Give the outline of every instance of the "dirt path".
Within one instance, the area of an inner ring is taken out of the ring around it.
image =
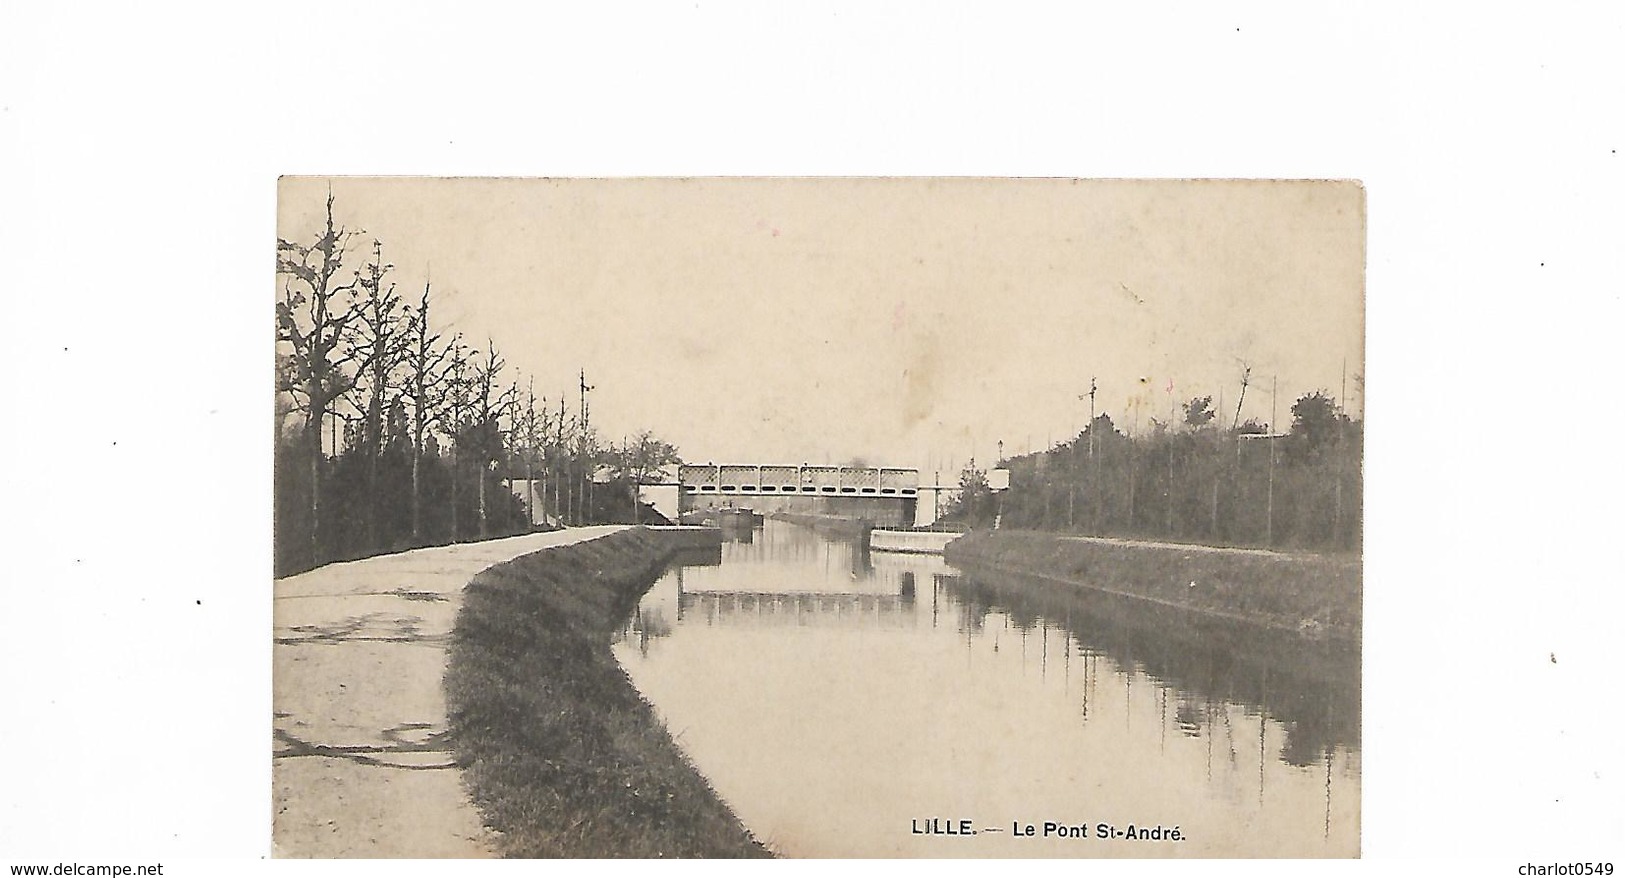
[[[1135,539],[1081,536],[1058,536],[1061,540],[1133,547],[1167,549],[1188,552],[1255,556],[1260,557],[1289,557],[1297,553],[1259,548],[1214,546],[1195,544],[1143,540]]]
[[[471,858],[494,856],[493,839],[466,795],[446,742],[447,720],[442,684],[450,636],[465,586],[481,570],[530,552],[592,540],[625,528],[603,526],[425,549],[331,565],[275,581],[273,616],[273,844],[276,857],[350,857]]]

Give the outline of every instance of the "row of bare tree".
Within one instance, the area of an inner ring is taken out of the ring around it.
[[[381,242],[371,241],[359,267],[347,268],[361,234],[335,223],[332,195],[328,195],[324,225],[309,239],[277,241],[277,272],[282,285],[276,311],[278,352],[277,495],[276,543],[278,575],[330,561],[404,548],[521,532],[540,522],[574,524],[638,514],[635,494],[594,489],[595,480],[649,481],[660,467],[677,461],[676,449],[645,432],[617,447],[601,444],[590,423],[584,374],[580,378],[580,408],[570,413],[562,393],[555,408],[534,393],[534,379],[507,376],[507,365],[493,340],[480,349],[464,342],[462,335],[435,329],[430,282],[411,298],[399,292]],[[505,487],[525,478],[524,501]]]

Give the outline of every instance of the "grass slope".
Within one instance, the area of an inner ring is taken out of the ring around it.
[[[611,654],[610,639],[657,575],[670,547],[649,531],[634,530],[525,557],[483,571],[469,586],[455,628],[445,684],[454,743],[472,799],[500,838],[501,853],[508,857],[769,857],[671,740],[653,709],[638,693]]]
[[[1120,544],[1071,540],[1048,533],[1003,530],[974,532],[949,543],[945,555],[950,563],[1005,569],[1256,624],[1342,640],[1358,641],[1361,624],[1361,565],[1358,557],[1205,551],[1200,547]]]

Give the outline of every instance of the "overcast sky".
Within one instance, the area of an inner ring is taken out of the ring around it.
[[[1227,424],[1233,418],[1244,365],[1253,368],[1242,417],[1271,420],[1271,379],[1279,382],[1276,423],[1285,425],[1292,400],[1308,390],[1346,390],[1351,411],[1363,409],[1353,376],[1363,371],[1364,192],[1353,183],[900,179],[525,180],[288,178],[281,181],[278,235],[308,241],[320,226],[323,196],[331,184],[338,222],[383,242],[398,286],[415,295],[432,276],[439,322],[482,346],[488,337],[553,405],[564,392],[574,410],[577,369],[587,370],[593,423],[612,442],[645,427],[674,443],[689,462],[838,463],[851,459],[949,472],[973,454],[985,464],[1001,438],[1009,455],[1074,436],[1087,420],[1089,378],[1098,380],[1097,406],[1126,430],[1143,429],[1192,396],[1213,394]]]

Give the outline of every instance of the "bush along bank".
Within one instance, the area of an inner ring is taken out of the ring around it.
[[[445,684],[453,741],[466,784],[487,825],[499,832],[499,850],[506,857],[769,857],[672,741],[652,707],[642,698],[611,654],[610,639],[657,576],[675,546],[658,534],[637,528],[592,541],[526,556],[481,572],[469,585],[454,630]]]
[[[1071,538],[1047,533],[1001,530],[973,532],[948,544],[945,555],[950,564],[986,570],[1007,570],[1084,588],[1088,588],[1318,638],[1358,642],[1361,628],[1361,565],[1358,558],[1209,548],[1200,546]]]

